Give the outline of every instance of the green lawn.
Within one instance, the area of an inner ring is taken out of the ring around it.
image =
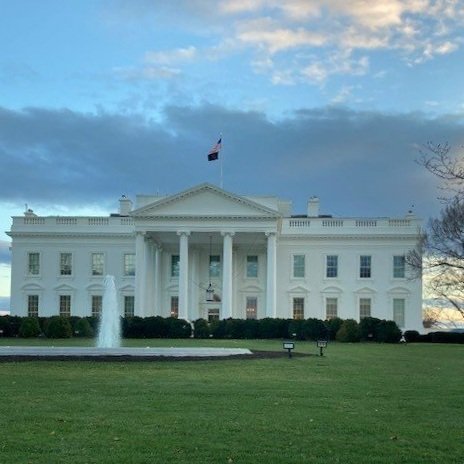
[[[2,396],[0,415],[0,463],[260,463],[464,463],[464,345],[414,344],[402,345],[333,344],[329,345],[323,358],[317,356],[254,360],[146,362],[25,362],[0,364],[0,389]],[[281,350],[281,341],[264,341],[130,340],[131,346],[235,346],[266,350]],[[317,350],[314,343],[297,342],[297,351],[316,354]],[[80,340],[64,341],[34,341],[35,344],[82,344]],[[31,344],[31,341],[0,339],[2,345]]]

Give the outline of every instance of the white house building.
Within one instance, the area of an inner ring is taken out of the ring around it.
[[[291,216],[291,203],[272,196],[242,196],[228,192],[209,184],[203,184],[171,196],[137,196],[134,209],[129,198],[121,197],[119,212],[108,217],[41,217],[28,210],[22,217],[14,217],[9,235],[12,239],[11,313],[15,315],[47,316],[59,314],[83,316],[98,315],[101,310],[105,274],[114,275],[122,315],[177,317],[189,320],[223,318],[331,318],[335,317],[359,319],[366,316],[395,320],[402,329],[418,329],[422,328],[422,281],[409,279],[404,257],[417,243],[419,221],[412,213],[400,218],[337,218],[319,215],[319,199],[310,198],[306,215]]]

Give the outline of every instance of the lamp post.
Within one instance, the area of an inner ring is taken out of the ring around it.
[[[288,357],[291,358],[292,356],[292,350],[294,349],[294,345],[295,345],[293,341],[284,341],[283,344],[283,349],[286,349],[288,352]]]
[[[323,356],[323,349],[326,348],[328,343],[327,340],[323,340],[321,339],[316,341],[316,344],[320,351],[319,354],[321,356]]]

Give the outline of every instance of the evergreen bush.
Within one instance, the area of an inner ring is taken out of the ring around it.
[[[410,343],[417,342],[419,338],[419,332],[414,330],[408,330],[404,332],[404,336],[407,342]]]
[[[359,342],[360,338],[359,325],[357,321],[352,319],[346,319],[342,324],[336,335],[336,340],[342,342]]]
[[[19,334],[19,329],[21,325],[22,318],[18,316],[13,316],[8,315],[4,316],[0,316],[0,330],[3,330],[3,337],[17,337]]]
[[[94,335],[94,331],[89,322],[86,318],[80,318],[76,323],[74,331],[74,335],[78,337],[86,337],[88,338],[93,336]]]
[[[194,338],[202,339],[206,339],[210,337],[210,328],[207,320],[201,318],[193,322],[194,326]]]
[[[165,319],[160,316],[155,316],[153,317],[147,317],[143,319],[143,333],[146,338],[166,338],[168,333],[169,328],[167,323]]]
[[[376,331],[376,341],[383,343],[398,343],[400,340],[402,335],[402,331],[400,330],[395,322],[390,320],[381,320],[377,326]]]
[[[46,321],[45,328],[45,334],[47,338],[68,338],[72,337],[72,327],[69,318],[60,316],[52,316]]]
[[[328,331],[326,326],[323,321],[315,318],[310,318],[305,320],[303,326],[304,335],[306,340],[312,340],[314,341],[320,339],[328,339]]]
[[[167,338],[189,338],[192,333],[192,328],[189,322],[185,320],[171,317],[165,319],[167,327]]]
[[[335,340],[337,332],[343,324],[343,320],[340,318],[336,317],[325,321],[325,324],[327,328],[328,338],[330,340]]]
[[[373,317],[366,317],[362,318],[359,324],[360,336],[362,341],[377,341],[377,330],[381,320],[377,318]]]
[[[19,328],[19,336],[25,338],[37,337],[41,332],[40,326],[37,318],[33,317],[24,317]]]

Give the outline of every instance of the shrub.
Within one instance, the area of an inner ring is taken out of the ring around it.
[[[144,333],[144,327],[143,318],[136,316],[128,317],[123,319],[122,328],[123,338],[144,338],[145,334]]]
[[[210,332],[214,339],[222,339],[226,338],[226,321],[224,320],[213,320],[210,324]]]
[[[381,320],[377,318],[373,317],[366,317],[361,319],[360,324],[359,322],[360,337],[362,341],[377,341],[377,333],[378,325],[380,324]]]
[[[207,320],[201,318],[193,322],[194,326],[194,338],[203,339],[209,338],[210,336],[210,330],[209,325]]]
[[[77,321],[75,326],[74,333],[77,337],[91,337],[94,335],[94,331],[89,322],[86,318],[82,318]]]
[[[378,342],[389,343],[397,343],[401,340],[402,333],[395,322],[390,320],[381,320],[377,326],[376,333],[376,338]]]
[[[340,318],[336,317],[325,321],[325,326],[326,324],[328,336],[330,340],[335,340],[336,336],[337,333],[344,321]]]
[[[60,316],[52,316],[46,321],[45,328],[45,335],[49,338],[70,338],[72,335],[72,327],[69,318],[64,317]]]
[[[148,317],[143,320],[143,333],[146,338],[165,338],[168,333],[168,326],[165,319],[159,316],[152,317]]]
[[[22,319],[21,324],[19,328],[19,336],[25,338],[37,337],[41,332],[39,324],[38,319],[33,317],[26,317]]]
[[[429,335],[431,339],[432,343],[457,343],[459,344],[464,343],[464,333],[452,332],[433,332],[429,334]]]
[[[8,315],[4,316],[0,316],[0,330],[3,330],[3,337],[17,337],[19,334],[19,329],[21,325],[22,318],[18,316],[11,316]]]
[[[243,338],[248,339],[254,339],[258,338],[259,328],[259,321],[255,319],[246,319],[245,322],[244,329]]]
[[[342,342],[360,342],[360,335],[358,322],[352,319],[346,319],[342,324],[336,335],[336,340]]]
[[[310,318],[305,320],[303,326],[304,335],[306,340],[328,339],[328,331],[326,326],[323,321],[315,318]]]
[[[192,333],[192,328],[189,322],[185,320],[171,317],[165,319],[167,327],[167,338],[189,338]]]
[[[262,318],[259,322],[258,338],[268,339],[281,338],[285,338],[288,336],[289,330],[288,330],[291,320],[270,318]]]
[[[231,318],[226,320],[226,337],[234,339],[240,339],[244,338],[244,336],[246,321],[242,319],[233,319]]]
[[[288,326],[288,336],[289,338],[293,338],[297,340],[305,340],[306,338],[305,333],[304,320],[300,320],[294,319],[296,320],[290,320]]]
[[[409,343],[417,342],[419,339],[419,332],[414,330],[408,330],[404,332],[404,334],[405,340]]]

